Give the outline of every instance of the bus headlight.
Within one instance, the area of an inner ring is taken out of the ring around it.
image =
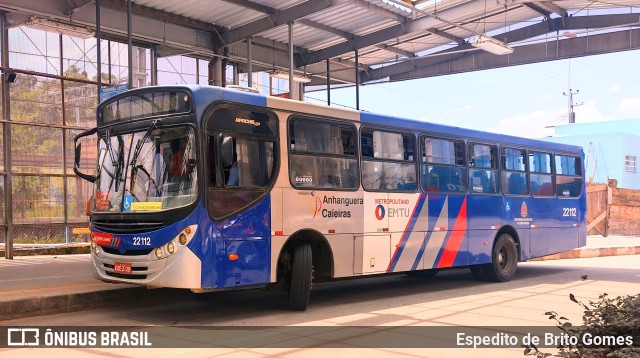
[[[195,235],[198,226],[196,225],[189,225],[191,226],[187,226],[179,233],[178,238],[178,240],[177,240],[180,245],[185,246],[192,240]]]
[[[166,247],[167,249],[168,254],[172,255],[175,251],[175,247],[173,242],[169,242]]]
[[[161,259],[163,256],[163,251],[161,247],[159,247],[155,249],[155,256],[159,259]]]

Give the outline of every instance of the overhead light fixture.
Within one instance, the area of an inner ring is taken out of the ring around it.
[[[285,71],[279,70],[275,70],[271,72],[270,71],[270,76],[276,78],[282,79],[285,80],[289,80],[289,73]],[[311,78],[309,76],[303,75],[299,75],[294,73],[293,75],[293,79],[295,82],[302,83],[307,83],[311,82]]]
[[[32,28],[52,32],[56,32],[65,35],[82,38],[89,38],[94,36],[94,32],[87,27],[62,22],[34,16],[29,16],[26,21],[25,25]]]
[[[513,53],[514,49],[505,43],[494,38],[489,36],[481,35],[471,43],[472,46],[497,55],[504,55]]]

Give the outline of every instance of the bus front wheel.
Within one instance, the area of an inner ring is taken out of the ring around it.
[[[312,264],[312,253],[311,246],[307,243],[300,243],[294,247],[293,251],[292,264],[289,292],[289,303],[288,307],[292,310],[299,311],[304,311],[307,307],[309,299],[312,280],[313,267]]]
[[[484,275],[487,280],[497,282],[503,282],[510,281],[516,273],[518,259],[517,246],[512,236],[506,233],[499,236],[494,246],[492,253],[492,262],[483,266]]]

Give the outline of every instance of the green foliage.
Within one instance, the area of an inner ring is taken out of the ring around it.
[[[549,319],[555,321],[562,332],[568,335],[578,337],[578,344],[571,346],[559,346],[557,357],[565,357],[569,358],[588,357],[602,358],[606,357],[619,358],[625,357],[640,358],[640,304],[640,294],[611,298],[605,293],[600,295],[598,301],[591,301],[587,305],[576,299],[574,295],[570,294],[569,299],[583,308],[582,326],[575,326],[566,318],[553,311],[545,312]],[[614,337],[619,340],[623,337],[632,337],[633,345],[628,345],[629,339],[625,339],[621,344],[591,344],[593,337]],[[532,355],[538,358],[548,357],[552,354],[542,352],[536,347],[527,347],[524,352],[525,355]]]

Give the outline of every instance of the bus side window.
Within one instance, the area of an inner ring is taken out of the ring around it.
[[[528,188],[527,169],[526,160],[525,162],[526,152],[524,149],[510,148],[506,148],[502,147],[502,187],[504,194],[511,195],[528,195],[529,191]]]
[[[237,141],[235,137],[225,136],[222,140],[221,151],[221,155],[222,167],[224,175],[224,183],[228,186],[237,186],[240,184],[239,175],[238,159],[237,146]]]
[[[216,154],[216,141],[217,135],[210,135],[208,138],[208,159],[209,181],[209,186],[219,186],[217,182]]]
[[[558,197],[577,197],[581,195],[582,189],[582,167],[580,158],[572,156],[560,155],[555,155],[556,183],[556,193]]]

